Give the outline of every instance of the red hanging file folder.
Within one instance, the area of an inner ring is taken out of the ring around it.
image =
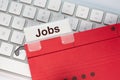
[[[39,41],[27,44],[24,46],[26,50],[28,61],[29,64],[32,77],[32,80],[120,80],[120,35],[120,24],[116,24],[114,25],[108,25],[108,26],[97,29],[92,30],[83,32],[79,32],[72,34],[66,35],[59,37],[54,38],[42,41]]]

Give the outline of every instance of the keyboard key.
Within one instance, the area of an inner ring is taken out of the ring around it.
[[[18,17],[14,17],[12,25],[13,28],[17,29],[22,30],[25,24],[25,19]]]
[[[35,25],[40,25],[40,23],[36,21],[30,20],[25,21],[27,22],[26,27],[37,26]]]
[[[87,19],[89,12],[89,8],[87,7],[81,6],[79,5],[76,12],[76,16],[84,19]]]
[[[9,3],[9,0],[0,0],[0,10],[2,11],[6,11]]]
[[[113,14],[109,13],[107,13],[104,21],[105,24],[116,24],[117,23],[118,15]]]
[[[79,30],[80,31],[84,31],[93,29],[92,28],[92,23],[84,20],[82,20],[81,23]]]
[[[20,49],[19,54],[17,57],[15,53],[14,53],[13,57],[17,59],[24,60],[25,60],[26,56],[26,54],[25,50],[21,50]],[[16,48],[17,50],[19,46],[17,46]]]
[[[75,7],[75,4],[67,2],[64,2],[62,10],[62,14],[63,13],[70,15],[73,15]]]
[[[29,18],[33,19],[35,15],[36,11],[36,8],[34,7],[29,6],[25,6],[24,13],[23,11],[23,16]]]
[[[45,10],[41,9],[39,9],[38,16],[37,15],[37,20],[44,22],[48,22],[50,15],[50,11]]]
[[[4,40],[8,40],[10,35],[11,30],[3,27],[0,27],[0,39]]]
[[[50,0],[48,5],[48,9],[56,11],[59,11],[61,4],[61,0]]]
[[[77,26],[79,21],[77,18],[69,17],[70,24],[72,28],[72,30],[76,31],[77,30]]]
[[[47,0],[34,0],[34,5],[37,6],[44,8],[47,2]]]
[[[0,69],[4,70],[15,73],[23,75],[30,77],[31,77],[30,72],[29,65],[25,63],[15,60],[8,58],[7,58],[0,56]],[[18,79],[18,78],[14,80],[32,80],[30,79],[26,79],[24,76],[23,79]],[[9,64],[10,64],[10,65],[9,66]],[[10,80],[10,79],[9,78],[9,80]],[[11,80],[12,80],[12,79],[11,78]]]
[[[19,44],[22,44],[23,43],[24,35],[22,32],[15,31],[14,30],[11,38],[11,42]]]
[[[11,15],[6,14],[4,13],[0,13],[0,24],[5,26],[9,26],[11,19]]]
[[[31,4],[32,0],[20,0],[20,2]]]
[[[93,26],[94,30],[96,28],[104,27],[106,25],[95,23]]]
[[[22,8],[23,5],[19,3],[15,2],[12,2],[10,6],[9,12],[17,15],[20,15]]]
[[[2,42],[1,45],[0,50],[0,54],[7,55],[5,56],[10,56],[12,52],[13,48],[13,45],[11,44],[7,44],[9,43]]]
[[[51,22],[52,21],[55,21],[64,19],[64,15],[57,13],[53,13],[52,18]]]
[[[101,22],[102,21],[104,12],[102,11],[93,9],[91,13],[90,20],[97,22]]]

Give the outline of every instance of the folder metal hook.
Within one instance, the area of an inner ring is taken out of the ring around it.
[[[19,55],[20,50],[25,50],[24,47],[25,46],[20,46],[14,51],[16,56],[20,56]]]

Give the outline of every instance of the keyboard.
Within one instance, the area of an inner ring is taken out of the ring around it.
[[[0,69],[8,71],[22,75],[30,77],[29,68],[27,63],[26,54],[24,50],[20,50],[19,53],[21,54],[15,54],[15,52],[18,48],[24,44],[26,40],[25,41],[23,30],[26,26],[27,27],[38,25],[49,22],[60,20],[67,18],[71,19],[70,20],[70,24],[73,31],[74,32],[90,30],[104,26],[110,24],[114,24],[120,22],[119,15],[114,13],[103,11],[99,9],[92,9],[86,6],[81,5],[72,3],[67,1],[55,0],[13,0],[0,0],[0,61]],[[11,64],[13,65],[8,65]],[[15,66],[17,67],[12,67]]]

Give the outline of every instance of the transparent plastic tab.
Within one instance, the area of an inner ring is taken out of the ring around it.
[[[41,46],[40,41],[35,42],[30,43],[26,44],[28,45],[28,50],[31,52],[41,50],[42,47]]]
[[[72,43],[76,40],[74,40],[74,36],[73,33],[69,33],[71,34],[62,35],[61,38],[62,44],[67,44]]]

